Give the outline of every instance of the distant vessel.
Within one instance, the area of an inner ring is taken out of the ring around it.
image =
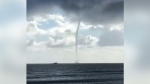
[[[54,63],[52,64],[59,64],[56,62]]]

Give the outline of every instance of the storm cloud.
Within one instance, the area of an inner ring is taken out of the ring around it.
[[[29,20],[34,15],[43,15],[51,12],[55,10],[55,8],[59,8],[60,9],[59,12],[61,11],[62,12],[67,16],[70,21],[77,21],[78,19],[79,14],[80,16],[80,18],[83,22],[95,25],[96,24],[110,25],[113,24],[122,23],[123,21],[123,0],[27,0],[27,15]]]

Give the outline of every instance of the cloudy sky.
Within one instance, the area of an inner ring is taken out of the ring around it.
[[[123,22],[123,0],[27,0],[27,27],[26,32],[27,32],[26,36],[27,52],[27,62],[30,63],[52,63],[56,62],[61,63],[73,63],[75,62],[77,57],[79,63],[123,63],[123,46],[124,42],[123,35],[124,31]],[[77,28],[79,21],[80,23],[77,40],[78,46],[78,56],[76,56],[75,48],[76,42],[76,32]]]

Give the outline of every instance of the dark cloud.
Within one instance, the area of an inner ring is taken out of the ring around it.
[[[123,32],[121,31],[115,30],[111,30],[113,31],[107,31],[103,33],[100,37],[100,39],[98,43],[99,46],[120,46],[124,44]]]
[[[27,12],[28,18],[34,15],[39,15],[37,14],[43,15],[41,14],[49,13],[53,10],[55,10],[55,7],[59,7],[66,15],[71,21],[76,21],[78,18],[79,13],[81,21],[92,24],[109,24],[122,23],[123,21],[123,0],[27,0]]]

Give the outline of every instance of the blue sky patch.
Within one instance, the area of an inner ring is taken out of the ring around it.
[[[42,25],[38,25],[39,28],[45,30],[55,27],[59,26],[57,25],[59,24],[55,21],[53,20],[49,20],[45,22],[41,22],[40,24]]]

